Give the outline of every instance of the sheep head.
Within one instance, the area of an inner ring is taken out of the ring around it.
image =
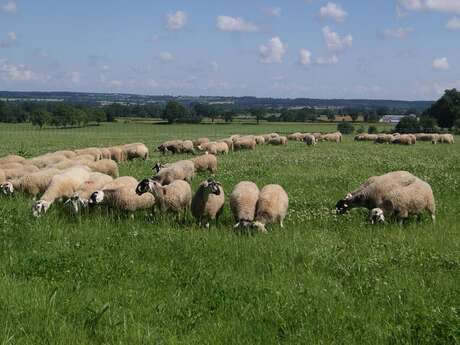
[[[336,213],[342,215],[350,211],[351,207],[351,203],[352,197],[353,197],[351,193],[348,193],[345,197],[345,198],[340,200],[337,202],[335,207]]]
[[[137,185],[136,190],[136,194],[139,195],[139,196],[152,191],[153,190],[153,186],[155,182],[149,179],[144,179]]]
[[[266,230],[265,224],[259,221],[256,221],[251,224],[251,227],[256,230],[262,233],[268,233],[267,228]]]
[[[164,166],[161,162],[157,162],[153,167],[152,169],[155,173],[156,170],[156,173],[159,173],[162,168],[164,168]]]
[[[100,190],[101,191],[97,191],[92,194],[88,202],[88,204],[93,206],[99,204],[103,202],[105,195],[104,191]]]
[[[384,211],[382,209],[378,208],[375,208],[371,210],[369,214],[369,221],[372,223],[370,224],[380,223],[384,223],[385,221]]]
[[[210,194],[219,195],[221,194],[221,188],[220,190],[221,185],[220,183],[215,181],[212,179],[208,179],[202,183],[204,190]]]
[[[79,213],[80,209],[80,208],[84,208],[88,206],[88,200],[85,200],[80,197],[78,193],[74,193],[71,198],[66,201],[66,204],[69,203],[75,213]]]
[[[39,200],[33,205],[32,210],[33,216],[38,218],[45,214],[48,210],[51,204],[50,202],[42,200]]]
[[[0,187],[1,193],[5,195],[12,195],[14,192],[14,188],[12,183],[11,182],[7,182],[0,185]]]

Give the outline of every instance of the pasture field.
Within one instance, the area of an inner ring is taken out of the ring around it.
[[[136,214],[135,219],[102,211],[76,218],[55,206],[40,220],[31,216],[32,201],[21,196],[0,199],[0,344],[364,344],[460,344],[460,137],[455,145],[437,145],[418,143],[414,146],[379,145],[353,141],[352,136],[345,136],[343,144],[319,143],[315,148],[293,141],[287,147],[258,146],[254,152],[242,151],[219,157],[219,171],[216,175],[228,196],[236,182],[253,179],[260,187],[270,183],[282,184],[290,196],[290,210],[283,230],[274,225],[268,235],[237,235],[232,230],[233,221],[228,204],[218,226],[206,231],[197,227],[191,217],[179,223],[165,216],[153,218],[147,212]],[[26,125],[0,125],[0,154],[17,153],[29,156],[59,149],[143,142],[152,150],[149,161],[133,161],[121,166],[121,175],[132,175],[139,179],[150,176],[153,162],[185,159],[186,155],[161,157],[153,148],[166,139],[199,137],[222,138],[232,134],[307,131],[335,131],[335,125],[272,124],[250,125],[157,125],[133,124],[104,124],[99,127],[65,130],[44,129],[40,131]],[[426,217],[419,223],[412,221],[401,228],[396,224],[372,226],[367,223],[367,212],[358,209],[340,218],[331,213],[335,202],[370,176],[401,169],[409,171],[432,184],[438,207],[436,225]],[[193,184],[193,189],[209,175],[199,173]]]

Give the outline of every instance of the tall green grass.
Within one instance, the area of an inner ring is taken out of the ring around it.
[[[423,142],[411,147],[357,143],[347,136],[342,144],[322,143],[313,148],[294,141],[286,147],[259,146],[255,152],[238,152],[219,157],[218,177],[228,196],[236,182],[253,179],[260,187],[270,183],[282,184],[290,196],[290,210],[284,230],[274,225],[268,235],[237,235],[232,230],[233,221],[228,204],[219,225],[208,230],[200,229],[191,217],[180,223],[165,216],[151,217],[148,212],[137,213],[135,219],[102,211],[75,218],[56,206],[42,219],[33,219],[30,208],[32,201],[21,196],[0,200],[0,344],[353,344],[458,344],[460,340],[459,314],[460,248],[459,206],[460,202],[460,145],[433,145]],[[154,149],[161,141],[172,138],[223,137],[236,133],[248,133],[335,130],[335,125],[219,125],[175,126],[128,124],[113,124],[83,129],[38,131],[26,126],[0,125],[0,154],[20,152],[29,156],[52,150],[143,141],[153,150],[148,162],[134,161],[121,166],[121,173],[139,178],[150,176],[153,162],[183,159],[185,155],[161,157]],[[426,216],[421,223],[412,221],[402,228],[395,224],[371,226],[366,222],[367,212],[357,210],[343,217],[334,216],[331,211],[336,201],[370,176],[398,169],[407,170],[428,181],[433,187],[439,209],[435,226]],[[200,173],[193,183],[193,190],[208,175]]]

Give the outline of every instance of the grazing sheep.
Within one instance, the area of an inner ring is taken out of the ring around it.
[[[161,210],[163,212],[172,211],[170,212],[178,213],[183,210],[184,214],[191,207],[192,195],[190,184],[182,180],[174,180],[170,185],[163,186],[158,182],[153,180],[145,179],[138,184],[136,191],[137,195],[142,195],[146,193],[153,194],[157,202],[156,204]]]
[[[113,178],[110,176],[99,172],[91,173],[89,177],[67,201],[71,206],[75,214],[79,213],[82,208],[86,208],[88,206],[91,195],[98,190],[103,189],[107,185],[112,182],[113,182]]]
[[[206,155],[199,156],[191,160],[193,161],[196,172],[197,171],[208,171],[214,174],[215,173],[217,172],[217,165],[218,165],[216,156],[211,154],[204,154]]]
[[[283,221],[287,214],[289,203],[289,199],[287,194],[283,188],[280,185],[273,184],[265,186],[261,189],[257,203],[256,208],[255,220],[252,225],[259,231],[267,234],[266,225],[279,222],[281,227],[284,228]]]
[[[234,217],[236,222],[234,228],[242,227],[246,227],[250,226],[254,219],[255,215],[257,202],[259,198],[259,189],[255,183],[247,181],[242,181],[237,184],[234,188],[230,196],[230,206]]]
[[[197,147],[203,144],[210,142],[210,139],[206,138],[199,138],[193,141],[194,148],[195,147]]]
[[[316,141],[320,141],[322,137],[322,133],[316,132],[314,133],[310,133],[315,137]]]
[[[80,185],[81,185],[90,177],[90,168],[82,166],[78,166],[63,171],[59,174],[53,176],[49,185],[39,201],[34,204],[32,208],[32,212],[35,217],[39,217],[45,214],[53,203],[58,199],[68,199],[73,195]]]
[[[24,165],[32,166],[31,165],[35,166],[40,169],[42,169],[48,166],[51,166],[60,162],[63,161],[67,160],[66,156],[57,154],[46,154],[24,161]]]
[[[340,132],[337,132],[333,133],[329,133],[322,135],[321,134],[320,141],[326,141],[331,142],[340,143],[342,139],[342,135]]]
[[[234,150],[237,151],[244,149],[255,150],[257,145],[255,140],[253,139],[239,139],[234,142]]]
[[[394,139],[390,142],[393,144],[409,145],[413,145],[416,143],[416,139],[414,135],[406,134],[395,137],[392,138]]]
[[[268,144],[273,145],[287,145],[288,143],[288,141],[286,137],[282,136],[276,136],[278,137],[273,137],[269,139]]]
[[[266,141],[265,140],[264,136],[260,135],[258,135],[254,137],[254,141],[255,140],[257,145],[261,145],[265,144]]]
[[[91,196],[89,200],[89,205],[93,206],[98,205],[104,205],[111,209],[128,212],[132,214],[138,210],[152,209],[155,205],[155,197],[149,193],[142,195],[136,194],[136,189],[137,181],[132,185],[132,177],[124,177],[124,178],[120,178],[105,186],[103,190],[96,191]]]
[[[93,156],[95,161],[102,159],[102,153],[100,149],[98,148],[84,148],[86,149],[81,149],[75,150],[75,152],[77,155],[78,156],[85,155],[89,155]]]
[[[0,160],[0,164],[9,163],[20,163],[25,161],[26,159],[23,157],[16,155],[6,155],[8,156],[1,157]]]
[[[229,151],[233,151],[234,149],[234,144],[233,140],[230,139],[232,138],[226,138],[219,140],[218,143],[222,142],[227,144]]]
[[[100,148],[100,150],[102,154],[102,159],[111,159],[111,155],[112,156],[110,149],[109,151],[109,148]]]
[[[215,142],[208,142],[197,147],[198,150],[201,151],[205,151],[211,154],[216,155],[218,154],[218,150],[217,143]]]
[[[180,153],[188,153],[195,154],[193,142],[190,140],[185,140],[180,143]]]
[[[295,141],[301,141],[303,136],[302,133],[298,132],[290,134],[287,137],[288,140]]]
[[[416,178],[414,182],[406,186],[394,189],[388,192],[383,198],[380,206],[371,210],[370,215],[371,223],[380,222],[384,222],[386,217],[394,216],[401,223],[410,216],[416,215],[420,219],[421,214],[426,211],[430,214],[433,221],[435,220],[435,216],[436,208],[434,196],[431,188],[429,184],[417,178]]]
[[[167,141],[158,146],[158,150],[164,154],[167,154],[168,152],[172,152],[173,154],[182,152],[181,151],[181,140],[174,140],[170,141]]]
[[[38,194],[44,193],[51,181],[53,177],[61,172],[59,169],[51,168],[49,169],[41,170],[37,172],[25,175],[17,179],[6,182],[1,184],[0,187],[1,192],[5,195],[11,195],[15,193],[13,192],[19,191],[31,196],[35,199]]]
[[[64,156],[68,159],[72,159],[76,157],[77,155],[74,151],[66,150],[62,150],[52,153],[55,155],[59,155]]]
[[[374,143],[379,144],[388,144],[392,143],[395,138],[390,134],[381,134],[377,136],[377,137],[374,141]]]
[[[216,225],[219,217],[223,210],[225,199],[224,191],[220,183],[213,180],[213,179],[209,179],[202,182],[198,188],[198,189],[193,197],[191,204],[191,210],[194,217],[203,225],[207,228],[209,228],[209,222],[216,219]]]
[[[23,167],[15,169],[4,169],[3,172],[5,175],[5,179],[8,180],[15,179],[19,178],[28,174],[31,174],[39,171],[40,169],[34,165],[24,165]]]
[[[118,163],[119,163],[123,162],[127,160],[127,158],[125,155],[124,151],[121,146],[112,146],[114,147],[109,147],[108,149],[110,152],[110,158]]]
[[[97,172],[98,172],[112,176],[113,178],[117,178],[119,175],[119,169],[118,164],[114,161],[110,159],[103,159],[98,161],[90,162],[86,164],[92,171]]]
[[[188,160],[184,160],[173,163],[164,165],[164,166],[159,163],[156,164],[153,168],[157,173],[152,179],[158,182],[163,185],[167,185],[171,183],[176,180],[184,180],[190,183],[194,177],[195,173],[195,165],[192,161]]]
[[[454,144],[454,136],[451,134],[440,134],[436,141],[436,142],[448,144]]]
[[[312,146],[313,144],[313,146],[317,144],[316,140],[314,136],[310,134],[309,134],[305,135],[305,136],[303,140],[308,146]]]
[[[6,177],[5,173],[1,168],[0,170],[0,183],[4,183],[2,182],[6,181]]]
[[[395,171],[379,176],[372,176],[359,187],[355,190],[347,194],[346,197],[338,201],[336,205],[336,212],[339,214],[344,214],[357,207],[364,207],[370,210],[371,209],[381,207],[384,197],[393,190],[407,186],[415,182],[417,178],[407,171]]]
[[[235,135],[231,135],[230,138],[234,143],[239,137],[240,139],[241,135],[237,134],[233,134]]]
[[[149,150],[145,144],[141,143],[130,143],[132,144],[127,144],[122,146],[122,149],[124,152],[125,157],[129,160],[132,160],[138,158],[145,160],[148,158],[149,154]]]

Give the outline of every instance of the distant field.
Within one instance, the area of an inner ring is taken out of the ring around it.
[[[259,146],[255,152],[239,152],[219,157],[220,168],[217,176],[228,196],[235,184],[242,180],[254,180],[260,187],[270,183],[282,184],[290,196],[290,211],[283,230],[275,225],[269,235],[237,235],[232,232],[233,220],[227,205],[219,226],[208,231],[198,228],[191,217],[180,224],[164,216],[154,219],[147,213],[137,214],[134,220],[121,216],[100,212],[75,219],[56,206],[42,219],[32,219],[30,200],[18,195],[11,199],[0,198],[0,344],[417,344],[460,344],[460,230],[459,221],[460,189],[460,137],[455,145],[435,145],[420,143],[410,147],[355,142],[348,135],[341,144],[321,143],[314,148],[292,141],[287,147]],[[163,125],[119,123],[71,130],[47,129],[40,131],[27,125],[0,125],[0,154],[19,153],[30,156],[58,149],[110,145],[141,141],[153,151],[148,162],[134,161],[120,167],[122,175],[132,175],[139,179],[150,176],[152,164],[159,160],[165,162],[188,158],[184,155],[161,157],[153,148],[166,139],[202,137],[221,138],[233,134],[306,131],[335,131],[336,124],[275,124]],[[367,212],[357,210],[346,216],[336,217],[331,211],[336,201],[370,176],[401,169],[407,170],[431,183],[437,200],[437,221],[434,226],[426,216],[420,224],[414,221],[401,228],[397,225],[370,226],[366,221]],[[193,183],[192,190],[208,175],[200,173]]]

